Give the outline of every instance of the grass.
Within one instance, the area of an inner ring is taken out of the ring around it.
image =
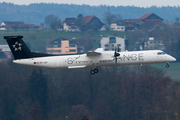
[[[166,63],[155,64],[151,64],[155,67],[157,67],[157,68],[162,70],[166,72],[166,75],[170,77],[171,79],[175,80],[180,81],[180,62],[173,62],[168,64],[170,65],[169,68],[166,68]]]

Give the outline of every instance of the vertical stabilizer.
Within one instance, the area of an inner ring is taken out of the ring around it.
[[[15,59],[15,60],[17,59],[21,59],[32,58],[33,56],[31,52],[27,46],[22,39],[24,37],[22,36],[4,36],[4,40],[5,38],[8,44]]]

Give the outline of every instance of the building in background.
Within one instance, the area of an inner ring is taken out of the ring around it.
[[[93,15],[88,15],[90,16],[85,16],[83,19],[83,23],[81,29],[83,31],[89,31],[90,30],[97,31],[103,27],[104,25],[105,24],[101,22],[100,19]]]
[[[25,26],[24,22],[12,21],[5,21],[3,22],[2,22],[0,26],[1,30],[14,29],[25,28]]]
[[[8,45],[0,45],[0,59],[7,58],[11,58],[12,56],[11,50],[10,49]]]
[[[100,46],[102,49],[103,47],[105,51],[114,51],[117,46],[118,46],[120,51],[125,51],[125,39],[123,38],[112,36],[110,37],[103,37],[100,41]]]
[[[157,15],[153,13],[147,13],[145,14],[141,17],[137,19],[125,19],[125,23],[126,31],[131,30],[137,29],[144,28],[151,30],[158,26],[159,25],[164,24],[163,21],[163,19]]]
[[[63,23],[63,30],[66,31],[70,31],[75,32],[76,31],[80,31],[78,27],[75,25],[76,21],[76,18],[72,18],[74,17],[70,18],[67,18],[63,21],[62,25]]]
[[[154,37],[149,37],[149,39],[145,44],[145,49],[150,50],[156,50],[157,49],[162,50],[166,50],[165,46],[163,42],[159,40],[155,40]]]
[[[46,52],[50,54],[76,54],[78,52],[77,49],[77,43],[75,41],[66,39],[61,37],[59,38],[54,40],[48,43],[48,45],[46,47]]]
[[[123,20],[116,20],[112,22],[110,26],[110,29],[114,31],[125,31],[125,21]]]
[[[24,22],[14,21],[6,21],[2,22],[0,26],[0,30],[4,30],[15,29],[32,29],[36,26],[33,24],[25,24]]]

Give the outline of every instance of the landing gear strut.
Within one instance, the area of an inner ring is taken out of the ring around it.
[[[169,63],[168,64],[167,62],[166,67],[169,68]]]

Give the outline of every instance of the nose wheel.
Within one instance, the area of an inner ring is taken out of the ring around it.
[[[166,66],[166,68],[169,68],[169,63],[167,63]]]

